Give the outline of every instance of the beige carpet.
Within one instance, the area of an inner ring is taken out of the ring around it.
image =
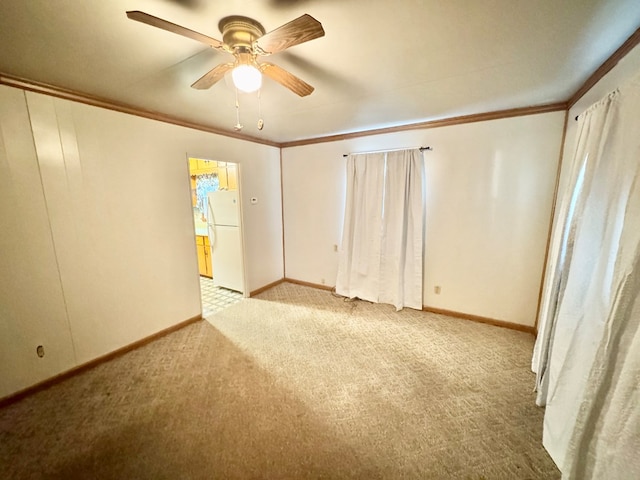
[[[541,445],[543,411],[534,405],[533,376],[528,369],[534,339],[528,334],[411,310],[396,313],[392,306],[343,301],[327,292],[284,283],[252,299],[247,300],[137,350],[0,410],[0,479],[210,479],[223,478],[298,479],[302,478],[555,479],[560,475]]]

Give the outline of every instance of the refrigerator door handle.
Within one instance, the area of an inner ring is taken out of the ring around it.
[[[215,241],[215,224],[212,222],[213,218],[213,213],[210,202],[207,202],[208,213],[207,218],[208,231],[210,244],[210,248],[213,248]]]

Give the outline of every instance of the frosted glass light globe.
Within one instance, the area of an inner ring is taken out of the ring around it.
[[[258,69],[250,65],[238,65],[232,72],[233,81],[236,87],[243,92],[250,93],[256,91],[261,87],[262,79],[262,75]]]

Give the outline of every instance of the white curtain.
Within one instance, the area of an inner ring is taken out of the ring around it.
[[[558,220],[562,226],[556,229],[546,282],[533,364],[537,374],[538,404],[546,404],[543,440],[545,446],[563,473],[563,479],[640,478],[640,299],[640,95],[640,76],[611,94],[581,115],[569,190],[562,202]]]
[[[532,360],[532,368],[536,375],[537,405],[546,406],[549,376],[547,369],[554,335],[558,305],[567,280],[568,268],[573,251],[575,237],[576,219],[575,215],[579,200],[584,191],[584,179],[588,164],[591,173],[595,157],[590,152],[597,151],[602,140],[604,125],[611,104],[607,99],[600,108],[595,107],[584,114],[579,124],[575,150],[570,168],[568,186],[561,199],[557,222],[554,226],[545,280],[538,324],[538,333]],[[596,114],[590,115],[593,110]]]
[[[423,197],[424,183],[424,167],[422,155],[418,149],[380,153],[350,155],[347,160],[347,193],[343,234],[336,285],[336,292],[347,297],[392,304],[399,310],[405,306],[417,309],[422,309],[422,286],[424,229]]]
[[[343,232],[336,285],[336,293],[352,298],[356,297],[377,302],[380,288],[380,266],[384,179],[386,162],[384,153],[349,155],[347,162],[347,189]]]

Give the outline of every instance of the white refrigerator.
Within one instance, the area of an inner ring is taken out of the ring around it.
[[[219,190],[208,193],[208,232],[211,248],[211,254],[214,285],[219,286],[243,293],[244,289],[244,273],[242,240],[240,228],[240,215],[238,191]]]

